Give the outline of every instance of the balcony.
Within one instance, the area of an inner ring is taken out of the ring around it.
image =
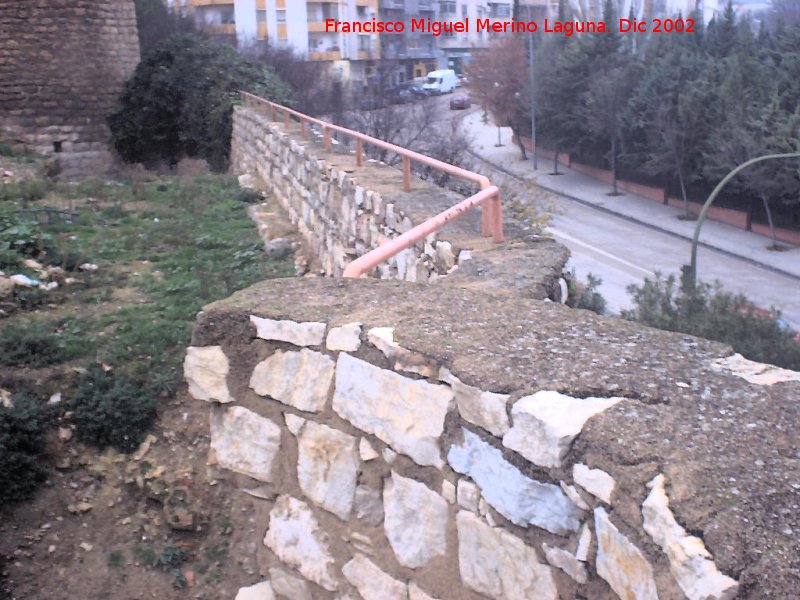
[[[311,33],[326,33],[326,25],[324,21],[323,22],[317,21],[307,22],[308,32]],[[337,17],[329,17],[334,19]],[[328,33],[333,33],[332,31]]]
[[[193,8],[201,6],[224,5],[234,6],[234,0],[190,0],[187,4],[187,8]]]
[[[230,24],[206,24],[201,26],[202,31],[211,35],[236,35],[236,26],[234,22]]]
[[[308,55],[310,61],[325,61],[342,60],[342,54],[340,50],[328,50],[326,51],[310,51]]]

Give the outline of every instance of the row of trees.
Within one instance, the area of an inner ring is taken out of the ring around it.
[[[800,151],[800,17],[776,0],[775,9],[784,11],[771,27],[763,25],[755,34],[752,21],[737,17],[731,5],[705,28],[699,15],[695,20],[695,33],[621,34],[612,25],[610,33],[590,33],[568,37],[552,34],[535,34],[537,143],[559,151],[569,151],[581,161],[613,170],[615,186],[618,175],[665,185],[686,200],[692,188],[701,197],[735,166],[760,154]],[[516,134],[530,137],[531,99],[526,40],[514,35],[500,40],[492,50],[476,58],[469,68],[473,92],[501,125],[511,126]],[[796,224],[800,223],[800,161],[766,162],[745,172],[728,188],[727,201],[747,208],[751,217],[763,205],[783,206]],[[610,24],[618,22],[612,1],[607,0],[604,21]],[[561,2],[559,19],[569,19],[565,2]]]

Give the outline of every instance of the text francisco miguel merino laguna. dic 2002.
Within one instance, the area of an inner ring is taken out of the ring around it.
[[[452,21],[438,21],[428,18],[411,19],[408,25],[402,21],[387,21],[373,19],[364,21],[340,21],[332,19],[325,19],[325,31],[329,33],[401,33],[408,29],[412,32],[428,33],[434,36],[453,33],[487,32],[496,33],[532,33],[540,31],[570,36],[575,33],[590,32],[608,32],[614,29],[604,21],[561,21],[545,19],[541,22],[535,21],[483,19],[467,19]],[[656,18],[651,20],[635,19],[619,19],[618,30],[622,33],[695,33],[695,20],[679,18]]]

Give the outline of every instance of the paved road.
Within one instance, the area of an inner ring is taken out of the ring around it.
[[[655,272],[679,275],[681,266],[689,260],[690,243],[685,237],[692,224],[676,224],[674,215],[666,217],[658,212],[664,210],[656,203],[645,201],[638,213],[626,215],[608,211],[611,199],[597,201],[596,191],[593,198],[594,204],[572,200],[569,196],[588,195],[585,181],[570,188],[570,177],[558,178],[562,194],[557,201],[557,213],[549,230],[554,237],[570,248],[572,255],[569,265],[582,280],[590,273],[603,279],[600,290],[607,300],[610,312],[616,313],[631,304],[626,288],[632,284],[641,284],[645,277],[652,278]],[[797,266],[800,261],[800,249],[793,249],[779,256],[770,256],[762,250],[769,244],[769,239],[750,233],[724,230],[724,226],[710,222],[704,228],[704,240],[720,249],[700,247],[698,254],[698,277],[704,281],[720,281],[726,290],[745,294],[760,306],[777,308],[782,312],[784,321],[795,329],[800,330],[800,279],[797,275]],[[511,143],[509,129],[501,129],[503,147],[496,147],[497,127],[482,125],[474,112],[462,121],[474,137],[474,149],[480,154],[517,172],[532,170],[531,163],[519,162],[518,151]],[[539,173],[546,173],[553,169],[541,160]],[[633,206],[630,196],[625,206]]]

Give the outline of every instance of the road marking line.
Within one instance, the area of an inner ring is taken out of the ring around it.
[[[551,231],[555,237],[558,237],[564,240],[588,249],[595,253],[603,256],[619,263],[642,273],[646,276],[655,277],[655,273],[647,269],[641,267],[601,249],[594,246],[550,226],[548,231]]]

